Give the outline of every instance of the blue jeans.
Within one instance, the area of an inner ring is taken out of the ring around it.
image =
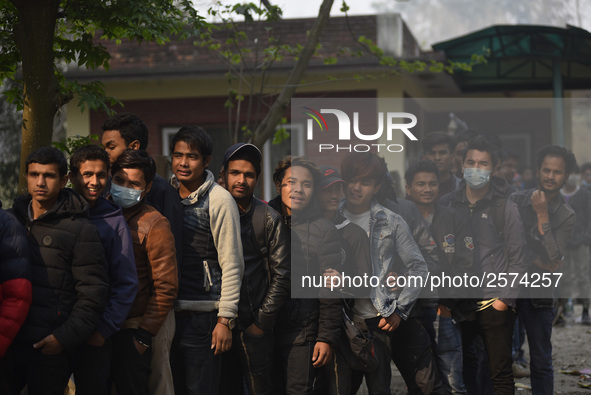
[[[552,346],[551,342],[552,322],[554,316],[552,307],[543,307],[535,308],[530,299],[518,299],[517,306],[520,317],[523,321],[526,330],[530,352],[530,365],[532,392],[536,394],[553,394],[554,376],[552,361]]]
[[[171,352],[171,365],[176,395],[198,395],[217,394],[219,385],[221,368],[221,356],[214,356],[214,352],[211,348],[212,333],[217,323],[217,311],[212,312],[182,312],[176,314],[176,329]]]
[[[423,318],[424,325],[431,338],[432,346],[441,378],[446,391],[455,394],[467,394],[463,379],[463,368],[462,339],[460,327],[454,321],[451,317],[444,317],[437,315],[436,308],[425,308]]]

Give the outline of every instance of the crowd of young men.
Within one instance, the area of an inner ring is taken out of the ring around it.
[[[62,394],[72,374],[77,394],[145,394],[353,394],[365,382],[370,394],[391,394],[391,361],[397,366],[410,394],[514,393],[514,326],[517,315],[527,333],[531,359],[531,380],[534,393],[553,393],[552,344],[553,292],[502,281],[494,287],[448,286],[429,293],[420,283],[432,277],[540,276],[561,271],[564,260],[572,267],[585,259],[591,228],[579,217],[591,214],[589,192],[577,181],[574,155],[563,147],[549,146],[537,153],[538,187],[510,194],[506,178],[494,176],[500,167],[499,146],[484,136],[471,137],[460,150],[451,135],[433,132],[423,140],[424,160],[411,164],[405,174],[406,198],[397,197],[384,159],[372,153],[352,153],[343,158],[339,168],[317,165],[300,156],[281,160],[272,175],[278,195],[268,203],[253,196],[261,173],[262,154],[255,145],[240,143],[227,148],[217,184],[209,167],[214,143],[205,130],[193,125],[182,126],[171,141],[172,177],[170,183],[157,175],[154,161],[145,151],[149,138],[145,124],[133,114],[120,114],[104,122],[101,146],[78,147],[68,162],[56,148],[42,148],[29,155],[26,164],[28,194],[16,198],[11,212],[1,211],[0,318],[11,324],[0,327],[0,393],[18,395],[27,384],[29,394]],[[343,325],[348,318],[371,339],[372,367],[357,364]],[[345,277],[373,276],[379,283],[363,286],[343,285]],[[324,283],[314,289],[302,287],[304,277],[322,277]],[[588,309],[584,283],[577,288]],[[453,165],[459,154],[462,180]],[[505,174],[514,173],[515,164],[507,164]],[[414,277],[415,283],[391,282]],[[65,188],[69,176],[73,189]]]

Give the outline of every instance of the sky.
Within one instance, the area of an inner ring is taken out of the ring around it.
[[[568,23],[591,31],[591,0],[521,0],[503,1],[501,6],[499,0],[346,0],[347,4],[350,8],[348,15],[364,15],[391,12],[400,13],[421,46],[425,49],[429,49],[431,44],[449,39],[496,24],[528,24],[551,25],[563,27]],[[282,8],[284,18],[309,18],[317,16],[322,0],[270,0],[271,4],[278,5]],[[198,8],[205,11],[217,2],[213,0],[193,0]],[[331,16],[345,16],[340,10],[343,0],[334,0]],[[222,0],[222,4],[234,4],[239,1]],[[457,7],[463,3],[470,5],[465,7]]]

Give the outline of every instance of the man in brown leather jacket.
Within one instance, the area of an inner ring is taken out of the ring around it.
[[[119,394],[149,394],[148,383],[152,353],[150,348],[153,336],[157,334],[173,305],[177,295],[178,280],[174,238],[167,219],[151,206],[145,203],[145,196],[151,186],[155,173],[155,164],[145,151],[125,150],[112,166],[111,198],[122,207],[123,213],[131,232],[139,284],[138,293],[126,321],[122,324],[122,330],[113,336],[113,354],[112,375]]]

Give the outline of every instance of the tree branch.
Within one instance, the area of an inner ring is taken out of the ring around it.
[[[252,141],[257,147],[262,148],[263,144],[274,134],[275,130],[296,90],[296,87],[304,76],[308,64],[316,49],[320,37],[328,21],[333,3],[333,0],[323,0],[318,16],[310,33],[308,39],[301,52],[297,62],[292,71],[285,84],[286,86],[281,92],[264,119],[258,126],[253,134]]]

